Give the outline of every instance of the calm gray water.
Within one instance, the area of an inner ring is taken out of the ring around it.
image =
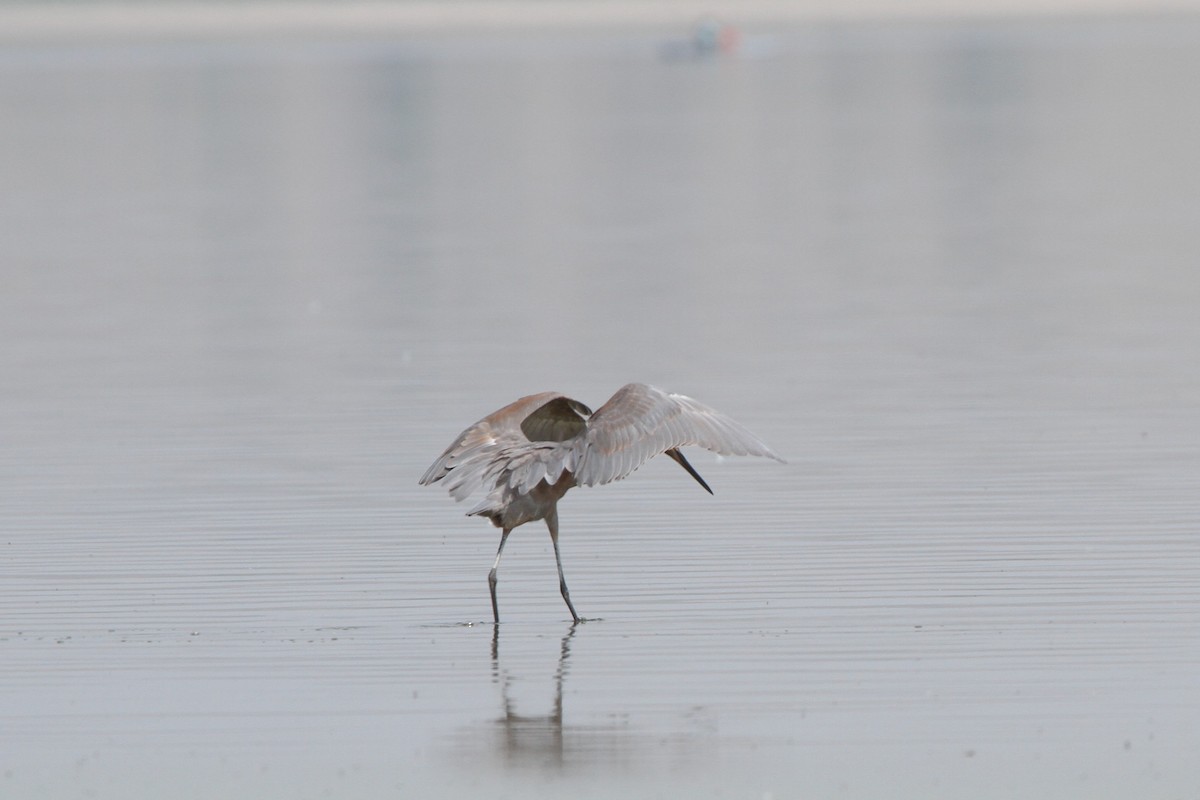
[[[0,609],[0,796],[18,798],[720,797],[725,798],[1194,798],[1200,795],[1200,107],[1200,22],[1182,20],[838,26],[755,32],[744,58],[663,61],[660,37],[642,34],[369,41],[7,45],[0,53]],[[570,627],[544,526],[519,528],[499,572],[503,624],[493,629],[485,579],[499,536],[418,476],[465,425],[525,393],[563,390],[594,407],[632,379],[690,394],[740,419],[790,462],[691,456],[717,493],[711,498],[665,458],[615,486],[572,491],[560,508],[566,571],[584,626]]]

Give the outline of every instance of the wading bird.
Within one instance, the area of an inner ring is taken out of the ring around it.
[[[695,445],[723,455],[754,455],[782,461],[769,447],[734,420],[686,396],[668,393],[651,386],[635,383],[624,386],[594,413],[582,403],[558,393],[548,392],[527,396],[493,413],[463,431],[420,479],[421,486],[441,482],[458,502],[485,488],[488,495],[467,514],[485,517],[502,530],[499,548],[488,578],[495,623],[500,622],[496,595],[497,573],[505,542],[513,529],[529,521],[545,519],[553,544],[561,593],[575,623],[582,621],[570,600],[559,553],[557,503],[571,487],[611,483],[629,475],[653,456],[665,453],[687,471],[710,495],[713,491],[678,449],[683,446]]]

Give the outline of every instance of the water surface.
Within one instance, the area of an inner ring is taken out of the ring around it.
[[[14,797],[852,797],[1180,798],[1200,794],[1200,492],[1200,275],[1200,149],[1200,25],[1183,20],[825,26],[766,32],[740,59],[662,60],[662,37],[634,33],[379,40],[10,45],[0,56],[3,291],[0,295],[0,793]],[[566,571],[584,626],[570,626],[544,528],[529,524],[511,538],[500,575],[501,627],[492,627],[485,578],[499,536],[417,478],[462,427],[522,394],[557,388],[594,407],[631,379],[694,395],[745,422],[790,463],[690,456],[717,493],[711,498],[665,458],[616,486],[572,491],[560,508]]]

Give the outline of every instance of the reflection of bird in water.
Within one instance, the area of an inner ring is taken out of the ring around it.
[[[621,388],[596,413],[580,402],[552,391],[525,397],[489,415],[465,430],[419,479],[422,486],[442,481],[453,497],[459,501],[484,488],[488,495],[467,514],[486,517],[502,531],[499,549],[488,577],[495,622],[499,622],[496,594],[497,571],[506,540],[514,527],[544,518],[553,543],[560,584],[560,590],[575,623],[581,621],[570,600],[559,553],[557,502],[571,487],[609,483],[626,477],[652,457],[664,453],[677,462],[711,494],[710,488],[678,449],[683,446],[695,445],[725,455],[756,455],[782,461],[769,447],[735,421],[690,398],[642,384],[630,384]]]
[[[539,715],[518,714],[510,692],[512,679],[507,670],[501,667],[499,653],[499,625],[493,626],[492,653],[493,680],[501,686],[504,714],[499,720],[504,729],[504,749],[509,758],[517,758],[531,755],[550,759],[554,764],[562,765],[564,758],[563,691],[570,651],[570,642],[576,631],[576,626],[572,625],[561,639],[559,656],[554,676],[554,697],[552,709],[549,714]]]

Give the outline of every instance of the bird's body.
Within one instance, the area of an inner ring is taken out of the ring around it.
[[[421,485],[441,482],[458,501],[486,489],[486,497],[467,513],[485,517],[502,530],[501,544],[489,577],[495,621],[499,622],[495,591],[496,573],[507,536],[515,527],[544,518],[550,531],[559,572],[561,592],[576,623],[580,621],[567,592],[558,549],[557,503],[570,488],[607,483],[626,477],[656,454],[665,453],[679,463],[711,494],[711,490],[677,448],[693,444],[724,455],[756,455],[783,461],[760,440],[735,421],[683,395],[669,394],[646,384],[628,384],[594,413],[587,406],[562,394],[549,392],[526,396],[493,413],[466,429],[422,476]]]

